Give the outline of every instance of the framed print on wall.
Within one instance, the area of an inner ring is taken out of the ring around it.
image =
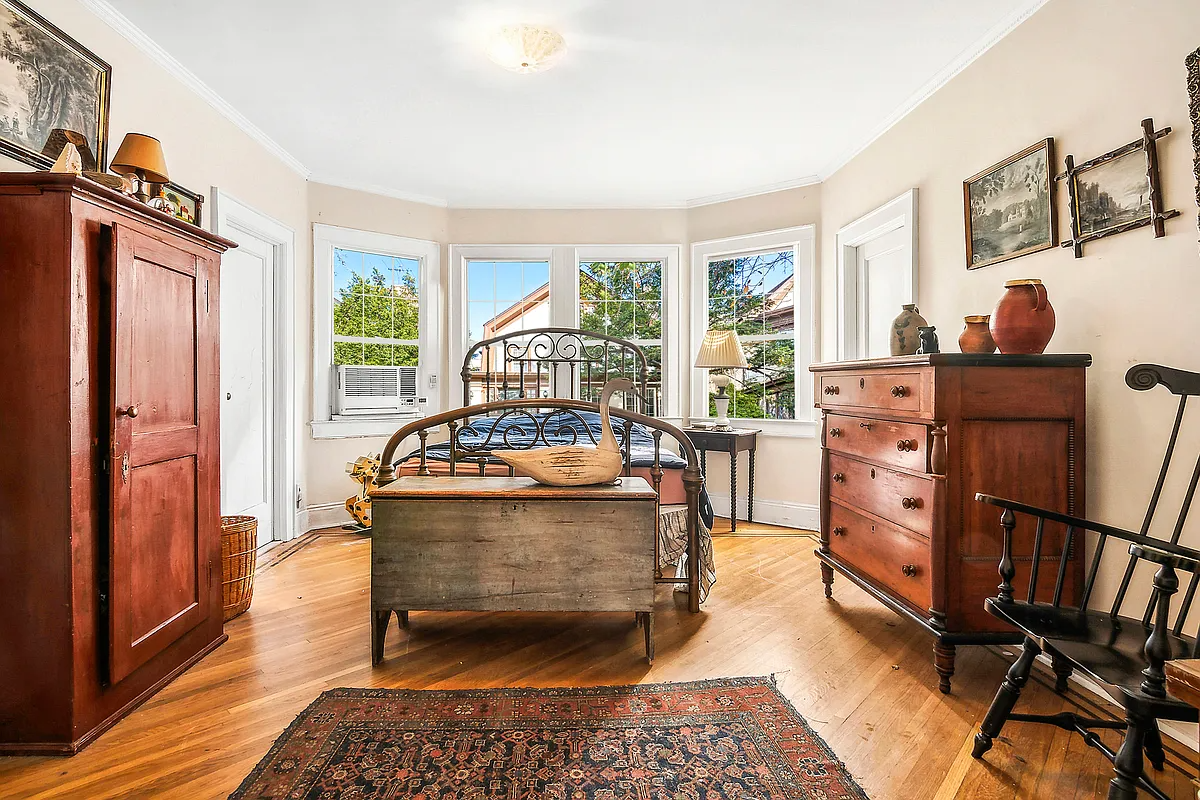
[[[66,141],[77,142],[86,169],[103,172],[106,168],[111,67],[35,12],[17,0],[0,0],[0,153],[45,170],[53,164]]]
[[[1084,243],[1148,225],[1153,227],[1155,239],[1165,236],[1165,220],[1178,216],[1178,210],[1164,210],[1156,142],[1171,133],[1171,127],[1155,130],[1152,117],[1141,122],[1143,134],[1141,138],[1091,160],[1076,165],[1072,154],[1065,157],[1066,170],[1054,179],[1067,181],[1071,212],[1071,238],[1063,242],[1061,246],[1073,248],[1076,258],[1082,257]]]
[[[974,269],[1054,247],[1056,243],[1056,211],[1053,196],[1052,166],[1054,157],[1053,138],[1047,138],[1001,161],[966,180],[963,185],[967,268]]]

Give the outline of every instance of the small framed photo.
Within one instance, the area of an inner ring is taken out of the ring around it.
[[[1053,139],[1047,138],[963,181],[967,268],[975,269],[1055,247],[1057,231],[1052,175]]]
[[[170,202],[176,217],[197,226],[202,226],[202,211],[204,195],[194,193],[175,183],[169,183],[162,186],[162,195]]]

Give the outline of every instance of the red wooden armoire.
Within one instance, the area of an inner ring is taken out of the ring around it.
[[[226,639],[222,631],[219,496],[219,257],[232,243],[83,178],[49,173],[0,173],[0,753],[74,753]]]

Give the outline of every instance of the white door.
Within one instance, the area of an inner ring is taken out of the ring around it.
[[[234,230],[230,236],[240,245],[224,254],[221,269],[221,514],[226,515],[250,515],[258,518],[258,545],[271,541],[274,533],[274,444],[273,405],[274,343],[273,324],[274,292],[274,246],[250,234]]]
[[[909,254],[910,233],[902,228],[880,236],[858,247],[858,308],[860,357],[873,358],[890,356],[889,342],[891,323],[900,312],[903,304],[910,302],[911,288],[911,260]]]

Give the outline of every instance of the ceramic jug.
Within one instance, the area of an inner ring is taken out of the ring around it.
[[[990,315],[974,315],[964,317],[965,327],[958,339],[961,353],[973,354],[990,354],[995,352],[996,344],[989,329]]]
[[[892,356],[908,355],[915,354],[920,344],[918,332],[919,327],[927,326],[928,322],[921,316],[916,304],[905,304],[901,313],[893,320],[889,340],[890,352]]]
[[[1055,330],[1055,314],[1042,281],[1037,279],[1021,279],[1006,282],[1004,293],[993,310],[990,323],[990,333],[1002,354],[1040,354],[1045,350]]]

